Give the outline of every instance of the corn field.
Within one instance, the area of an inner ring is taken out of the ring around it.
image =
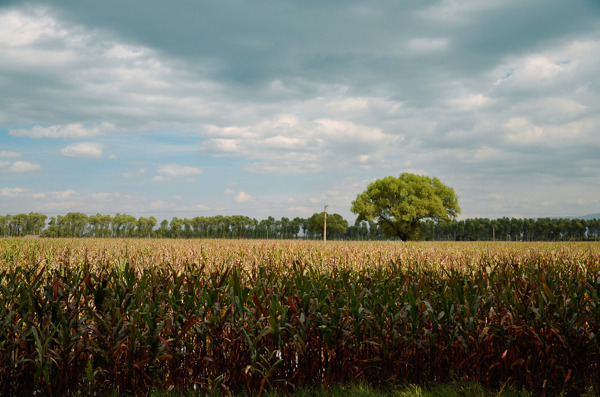
[[[288,241],[64,239],[50,240],[1,239],[0,244],[0,395],[146,393],[150,390],[245,392],[254,395],[273,389],[292,391],[298,386],[327,385],[361,381],[380,387],[388,384],[475,381],[495,389],[510,384],[541,394],[578,394],[590,388],[600,396],[600,246],[596,243],[327,243]]]

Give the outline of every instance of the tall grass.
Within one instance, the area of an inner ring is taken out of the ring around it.
[[[376,386],[403,383],[421,384],[474,381],[493,388],[515,385],[539,394],[579,393],[591,386],[599,394],[600,256],[598,244],[492,244],[304,243],[300,242],[89,240],[1,240],[0,245],[0,395],[20,393],[60,395],[70,392],[103,393],[108,391],[142,393],[148,390],[245,392],[258,395],[268,390],[291,391],[298,387],[329,386],[360,382]]]

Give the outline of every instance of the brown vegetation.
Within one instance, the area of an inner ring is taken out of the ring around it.
[[[358,380],[378,385],[400,382],[420,383],[473,380],[494,388],[510,383],[541,393],[577,393],[592,384],[598,394],[600,351],[597,332],[600,327],[600,254],[598,245],[587,243],[568,244],[396,243],[336,243],[211,240],[5,240],[0,242],[0,394],[88,392],[144,392],[153,387],[166,390],[214,390],[260,392],[268,387],[289,390],[301,385],[345,383]]]

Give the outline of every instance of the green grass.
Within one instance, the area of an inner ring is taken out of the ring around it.
[[[301,397],[529,397],[534,396],[529,391],[516,389],[512,387],[507,387],[502,390],[489,390],[476,383],[460,383],[438,384],[427,387],[413,385],[407,385],[388,388],[375,388],[365,384],[347,385],[348,386],[338,385],[328,388],[302,388],[292,393],[275,392],[265,392],[261,396],[270,397],[286,397],[290,396]],[[149,396],[158,397],[182,397],[203,396],[205,395],[193,392],[185,393],[172,393],[161,391],[149,392]],[[228,394],[216,390],[206,395],[215,397]],[[248,394],[235,395],[238,397],[248,397]],[[584,396],[593,396],[592,392],[584,394]]]
[[[304,397],[313,396],[336,397],[431,397],[443,397],[474,396],[481,397],[485,396],[522,397],[530,396],[532,395],[524,391],[505,390],[501,393],[485,390],[480,385],[473,383],[467,384],[459,384],[437,385],[427,388],[413,385],[409,385],[387,389],[378,389],[362,384],[344,387],[340,386],[329,389],[311,390],[301,391],[296,395]],[[271,397],[278,397],[276,394]]]

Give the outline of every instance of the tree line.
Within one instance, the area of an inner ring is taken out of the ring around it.
[[[535,219],[529,218],[525,219],[504,217],[496,219],[475,218],[458,221],[454,220],[448,223],[427,221],[423,223],[423,233],[426,240],[476,241],[498,240],[503,241],[541,241],[600,240],[600,219],[539,218]]]
[[[183,218],[173,217],[170,221],[165,219],[160,222],[153,216],[137,218],[127,214],[108,215],[104,214],[88,215],[77,211],[48,218],[45,214],[33,213],[0,216],[0,236],[12,236],[39,235],[43,237],[119,237],[158,238],[234,238],[263,239],[322,239],[325,213],[316,213],[308,218],[269,218],[260,220],[241,215]],[[425,240],[470,241],[545,241],[600,240],[600,219],[587,220],[581,219],[551,218],[526,219],[505,217],[496,219],[478,218],[440,222],[429,220],[421,222],[421,238]],[[327,214],[327,238],[334,240],[383,240],[387,238],[377,222],[363,220],[351,225],[340,214]]]
[[[309,218],[286,218],[276,219],[270,216],[266,219],[260,220],[241,215],[225,216],[221,215],[206,217],[183,218],[173,217],[170,221],[165,219],[160,222],[153,216],[137,218],[131,215],[118,213],[114,216],[105,214],[88,215],[80,212],[73,212],[48,218],[45,214],[33,213],[0,216],[0,236],[15,236],[38,235],[42,237],[117,237],[166,238],[262,238],[293,239],[304,238],[313,239],[322,238],[325,217],[324,213],[316,213]],[[340,214],[327,214],[327,237],[333,239],[345,239],[348,229],[348,223]],[[361,230],[362,238],[370,238],[369,229]]]

